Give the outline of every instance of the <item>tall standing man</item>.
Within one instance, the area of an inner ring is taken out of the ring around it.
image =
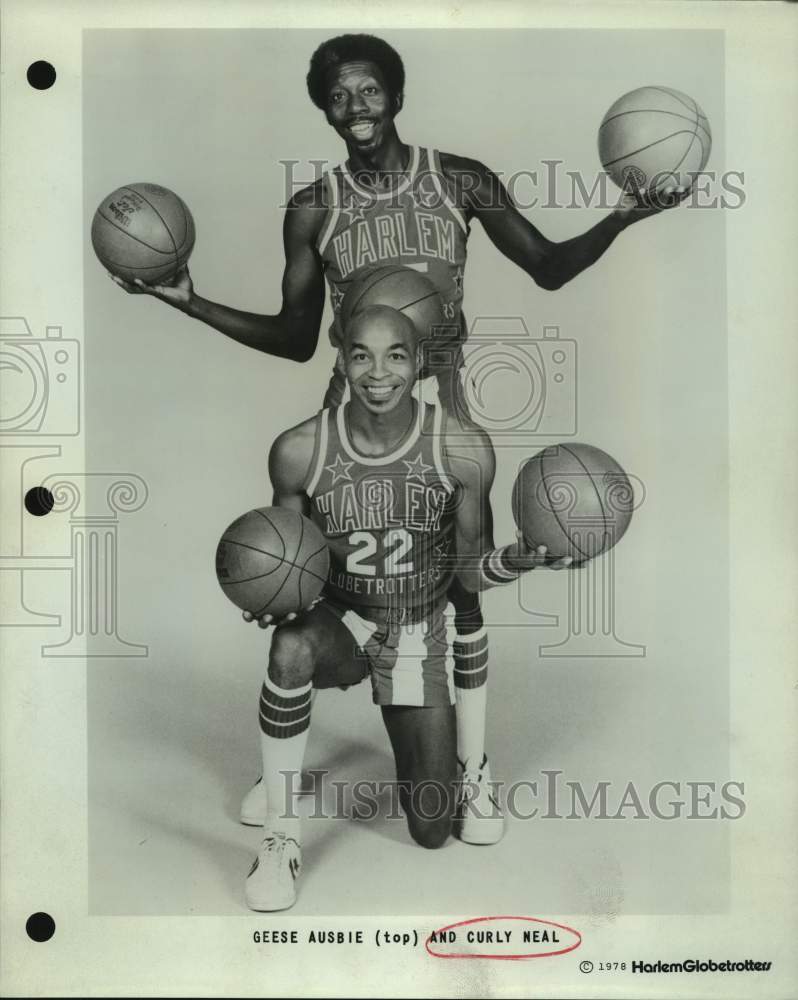
[[[288,203],[283,226],[285,258],[280,312],[269,315],[250,313],[207,300],[196,293],[187,267],[168,285],[129,284],[114,278],[127,291],[152,295],[244,345],[269,354],[304,363],[313,356],[318,342],[327,279],[336,318],[348,286],[371,268],[391,263],[412,266],[424,272],[439,290],[451,339],[446,346],[455,360],[435,372],[439,399],[449,413],[467,412],[461,393],[462,344],[468,332],[461,308],[468,236],[472,222],[478,220],[497,249],[546,290],[556,290],[594,263],[628,225],[679,203],[684,191],[667,189],[656,205],[629,191],[623,194],[616,208],[589,231],[563,242],[550,241],[518,211],[497,174],[477,160],[406,144],[397,133],[396,118],[402,108],[405,77],[401,56],[386,42],[368,34],[347,34],[325,41],[312,56],[306,83],[311,99],[345,143],[347,160],[295,194]],[[503,825],[497,810],[487,808],[489,771],[484,749],[487,665],[487,640],[477,595],[468,593],[456,577],[449,596],[456,612],[458,676],[470,678],[457,691],[457,739],[463,789],[477,789],[473,810],[462,800],[459,836],[470,843],[493,843],[501,837]],[[336,367],[324,399],[327,407],[340,404],[346,381]],[[329,332],[334,347],[340,351],[341,331],[336,319]]]

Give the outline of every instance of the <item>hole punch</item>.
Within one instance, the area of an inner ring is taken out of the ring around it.
[[[24,498],[24,506],[29,513],[35,516],[43,516],[51,512],[55,501],[52,493],[46,488],[41,486],[37,486],[28,490]]]
[[[32,914],[26,922],[26,931],[29,937],[34,941],[42,943],[51,939],[55,932],[56,925],[52,916],[46,912],[40,911]]]
[[[41,90],[45,90],[51,88],[55,82],[56,78],[56,71],[53,65],[49,62],[45,60],[37,60],[28,66],[27,75],[28,82],[34,89]]]

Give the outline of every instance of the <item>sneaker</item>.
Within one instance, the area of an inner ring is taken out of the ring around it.
[[[504,832],[504,819],[494,790],[491,786],[490,768],[486,754],[477,770],[458,761],[462,770],[456,804],[453,832],[461,841],[471,844],[480,845],[496,844],[502,837]]]
[[[240,821],[243,825],[264,827],[267,812],[266,797],[266,791],[261,776],[242,800],[240,811]],[[303,770],[301,775],[300,796],[314,794],[314,777]]]
[[[252,910],[263,912],[275,911],[290,908],[296,901],[295,881],[301,868],[301,851],[298,841],[279,832],[266,837],[262,842],[257,856],[247,877],[245,887],[245,896],[247,904]]]

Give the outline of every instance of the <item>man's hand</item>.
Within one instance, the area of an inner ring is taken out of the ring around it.
[[[144,294],[153,296],[179,309],[185,308],[189,303],[194,293],[192,280],[186,264],[176,272],[170,283],[147,284],[140,279],[129,282],[108,272],[111,279],[114,283],[130,294]]]
[[[523,538],[522,534],[518,531],[516,543],[506,549],[506,557],[508,564],[523,572],[541,568],[560,570],[573,566],[580,566],[584,563],[574,563],[573,557],[564,557],[557,559],[548,555],[548,550],[544,544],[531,549]]]
[[[649,192],[642,190],[631,191],[624,189],[620,199],[613,213],[618,220],[628,225],[678,206],[689,193],[690,187],[668,185],[660,191]]]
[[[282,619],[275,619],[271,614],[265,614],[257,619],[251,612],[243,611],[242,616],[245,622],[249,623],[256,621],[260,628],[265,629],[272,625],[281,622],[288,622],[292,621],[297,617],[297,613],[291,612]]]
[[[270,614],[265,614],[256,619],[254,615],[245,610],[242,614],[244,621],[249,623],[255,620],[260,628],[265,629],[273,625],[276,626],[294,621],[301,612],[291,612],[281,618],[277,618]],[[309,611],[317,605],[322,598],[317,596],[304,611]]]

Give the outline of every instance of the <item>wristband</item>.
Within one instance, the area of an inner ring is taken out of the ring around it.
[[[509,565],[506,557],[510,546],[506,546],[486,552],[480,563],[480,573],[484,581],[491,586],[504,584],[519,579],[521,571]]]

